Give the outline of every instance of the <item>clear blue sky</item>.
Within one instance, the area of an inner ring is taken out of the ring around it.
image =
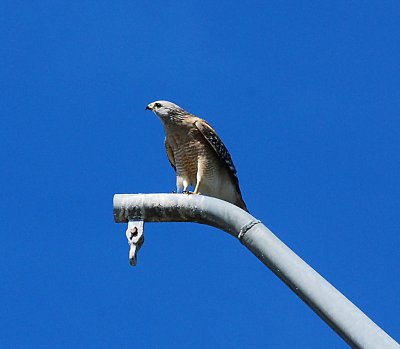
[[[400,282],[399,278],[400,214],[399,172],[400,168],[400,6],[398,1],[300,1],[234,3],[230,1],[78,1],[2,1],[0,5],[0,129],[1,191],[0,298],[1,302],[0,339],[3,348],[260,348],[346,348],[344,342],[246,249],[232,237],[215,229],[194,224],[148,224],[137,268],[130,267],[124,225],[113,223],[112,202],[113,193],[168,192],[175,190],[175,177],[164,153],[162,126],[155,116],[143,109],[149,102],[165,98],[208,120],[216,128],[233,156],[245,201],[252,213],[398,341],[400,337]]]

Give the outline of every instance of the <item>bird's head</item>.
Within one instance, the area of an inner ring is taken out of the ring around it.
[[[172,102],[160,100],[161,101],[156,101],[151,103],[147,105],[146,110],[150,110],[154,112],[163,122],[169,122],[167,121],[177,122],[178,120],[182,120],[183,117],[188,114],[185,110],[180,107]]]

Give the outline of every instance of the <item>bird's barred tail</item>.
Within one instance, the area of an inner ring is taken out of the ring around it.
[[[241,208],[247,212],[249,213],[249,211],[244,201],[241,196],[240,196],[235,204],[237,206]]]

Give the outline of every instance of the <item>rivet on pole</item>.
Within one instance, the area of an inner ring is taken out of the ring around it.
[[[249,230],[255,225],[261,223],[261,221],[259,220],[252,220],[246,224],[241,228],[237,237],[241,243],[243,243],[242,240],[244,236],[247,232]]]

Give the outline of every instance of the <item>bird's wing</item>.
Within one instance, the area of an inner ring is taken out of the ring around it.
[[[226,147],[216,132],[205,120],[198,118],[194,123],[194,124],[215,151],[221,161],[223,161],[229,170],[230,174],[237,180],[236,172],[237,172],[232,160],[231,156]]]
[[[176,168],[175,161],[173,151],[171,146],[167,140],[166,137],[164,141],[164,142],[168,159],[171,165],[176,172]]]
[[[231,156],[226,147],[216,132],[205,120],[199,118],[193,123],[211,146],[218,156],[219,160],[223,162],[236,189],[238,196],[238,202],[235,204],[248,212],[248,210],[242,198],[236,169],[233,163]]]

